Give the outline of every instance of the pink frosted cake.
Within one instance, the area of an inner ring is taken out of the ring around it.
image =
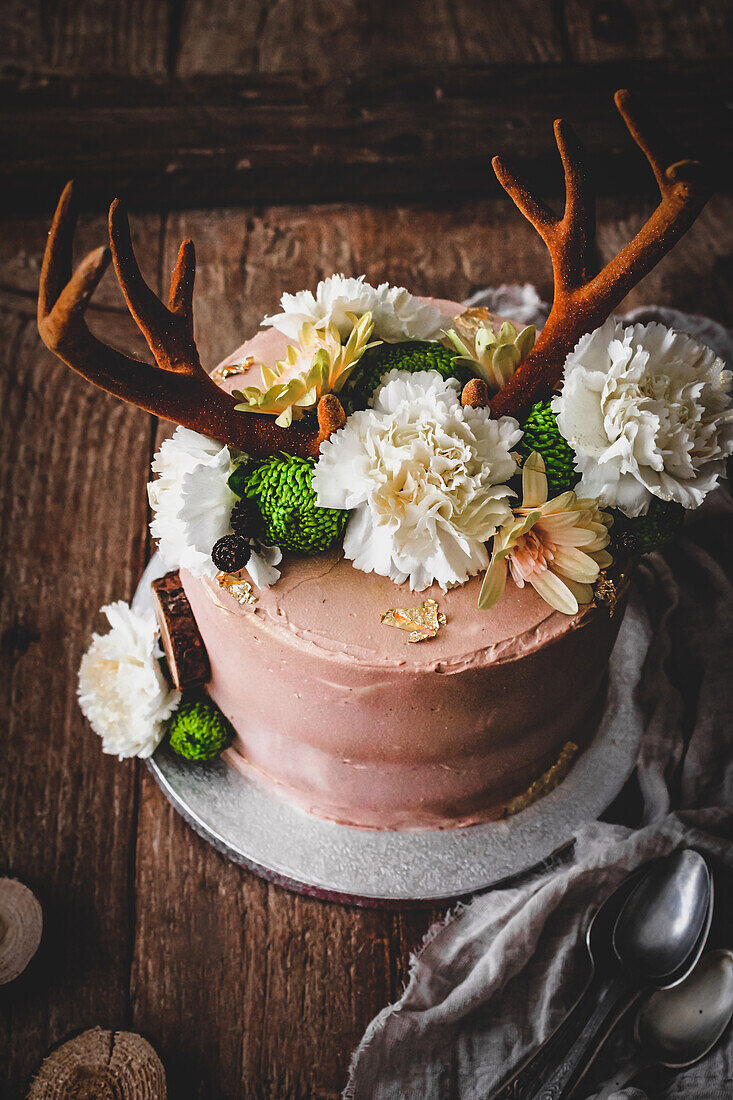
[[[592,219],[580,146],[565,123],[555,123],[568,188],[565,214],[557,218],[495,159],[497,178],[547,243],[553,262],[556,295],[543,331],[452,302],[414,297],[403,288],[337,275],[281,300],[281,311],[210,375],[201,366],[193,336],[194,246],[182,243],[166,308],[145,285],[134,256],[126,217],[116,201],[110,212],[110,250],[96,249],[70,276],[73,217],[70,186],[63,193],[50,234],[39,294],[39,328],[46,345],[90,381],[180,426],[155,455],[150,493],[153,531],[167,574],[153,584],[157,617],[118,603],[104,609],[112,629],[94,638],[79,670],[80,705],[109,753],[146,757],[160,746],[198,765],[217,756],[308,812],[371,829],[459,827],[516,811],[557,783],[594,734],[603,703],[606,674],[635,560],[673,536],[685,515],[714,487],[733,448],[730,376],[714,352],[658,324],[624,326],[610,315],[624,296],[690,226],[708,196],[704,173],[697,161],[661,162],[628,93],[620,92],[616,105],[655,172],[661,204],[629,245],[596,275],[587,269]],[[84,309],[111,256],[124,295],[156,361],[150,367],[99,343],[85,326]]]
[[[335,548],[313,557],[285,557],[277,583],[242,604],[212,577],[195,577],[183,570],[181,578],[211,663],[208,693],[231,722],[237,736],[225,759],[258,781],[275,783],[282,794],[311,812],[347,823],[390,829],[463,825],[500,816],[546,772],[560,777],[577,747],[586,743],[596,728],[610,654],[622,616],[594,603],[572,616],[553,611],[530,585],[509,585],[491,613],[478,608],[481,576],[443,592],[436,583],[417,593],[387,577],[361,572]],[[391,607],[415,605],[433,599],[445,621],[434,638],[411,645],[404,630],[386,628],[381,616]],[[287,337],[272,329],[247,342],[218,368],[220,376],[249,357],[271,366],[286,353]],[[221,382],[229,391],[258,378],[259,366]],[[464,312],[459,303],[431,302],[448,319]]]

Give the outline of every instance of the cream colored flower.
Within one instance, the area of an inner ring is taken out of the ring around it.
[[[172,437],[163,442],[152,463],[152,471],[159,476],[148,484],[148,497],[153,514],[150,529],[167,569],[183,568],[196,577],[215,577],[218,572],[211,559],[211,550],[218,539],[230,532],[230,517],[237,498],[228,485],[228,479],[235,467],[235,458],[228,447],[179,425]],[[279,578],[280,572],[275,567],[283,558],[278,548],[253,544],[247,571],[260,589],[266,588]]]
[[[312,481],[319,506],[351,509],[344,537],[344,554],[358,569],[389,577],[397,583],[408,581],[413,590],[421,591],[436,581],[444,590],[481,571],[489,563],[485,543],[511,513],[508,500],[513,494],[505,483],[517,469],[511,451],[522,435],[517,422],[508,416],[493,420],[488,409],[461,408],[458,381],[443,379],[438,373],[391,370],[373,396],[373,408],[353,413],[344,427],[323,443]]]
[[[593,585],[602,569],[611,564],[612,558],[605,548],[608,544],[611,517],[600,510],[596,499],[579,499],[571,490],[548,502],[548,486],[543,458],[536,450],[528,456],[522,471],[523,503],[495,535],[491,563],[484,579],[478,602],[479,608],[488,609],[495,605],[503,594],[508,571],[519,588],[528,582],[554,610],[570,615],[577,613],[579,605],[589,603],[593,597]]]
[[[159,659],[162,655],[158,640],[158,631],[152,611],[144,615],[137,614],[122,600],[102,608],[112,629],[105,635],[94,635],[90,646],[82,660],[79,672],[78,693],[80,707],[94,730],[102,739],[102,751],[123,758],[134,756],[145,758],[151,755],[163,736],[166,721],[177,707],[181,697],[180,691],[170,690],[161,669]]]
[[[263,390],[253,386],[233,391],[233,395],[243,402],[235,407],[240,411],[253,410],[259,413],[277,414],[276,424],[287,428],[294,419],[300,419],[305,411],[314,409],[323,394],[339,392],[364,352],[373,345],[368,342],[374,327],[371,313],[367,312],[360,318],[349,315],[354,327],[344,345],[336,324],[332,323],[319,327],[310,322],[304,323],[299,332],[299,347],[289,345],[285,360],[278,361],[273,369],[262,365]]]
[[[602,505],[616,506],[628,516],[645,515],[654,497],[695,509],[725,473],[725,460],[733,451],[733,413],[730,392],[731,375],[715,352],[687,336],[655,322],[625,327],[612,317],[599,328],[583,337],[566,359],[562,392],[551,401],[559,430],[576,453],[576,468],[582,475],[577,490],[596,497]]]
[[[404,340],[430,340],[435,338],[446,319],[437,307],[412,295],[403,287],[392,287],[387,282],[375,287],[365,281],[365,275],[357,278],[336,274],[319,282],[315,295],[310,291],[302,291],[294,295],[285,293],[281,299],[282,313],[264,318],[263,325],[274,327],[292,339],[296,338],[303,324],[311,322],[319,328],[334,323],[343,339],[349,335],[357,319],[370,311],[375,325],[374,334],[378,339],[393,342]]]
[[[533,348],[536,337],[535,325],[530,325],[519,332],[511,322],[505,320],[496,332],[489,321],[473,326],[466,326],[461,335],[453,327],[445,334],[459,353],[459,358],[465,360],[476,375],[484,379],[492,392],[496,392],[507,383],[517,368]]]

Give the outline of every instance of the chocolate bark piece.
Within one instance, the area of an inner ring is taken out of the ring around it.
[[[204,684],[211,678],[210,665],[206,649],[190,605],[182,586],[178,571],[173,571],[152,582],[155,612],[161,634],[161,641],[167,661],[170,675],[176,688],[183,690]]]

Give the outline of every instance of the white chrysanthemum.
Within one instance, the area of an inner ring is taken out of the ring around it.
[[[696,508],[725,472],[725,457],[733,453],[733,415],[729,390],[731,376],[714,352],[691,338],[655,322],[625,327],[611,317],[602,327],[583,337],[566,361],[562,391],[552,402],[559,430],[576,452],[576,469],[583,475],[575,490],[580,496],[597,497],[602,505],[616,506],[629,516],[645,515],[653,498],[681,503],[685,508]]]
[[[105,635],[93,635],[92,643],[81,661],[78,680],[78,694],[81,710],[101,739],[104,753],[115,754],[121,759],[134,756],[145,758],[151,755],[163,736],[166,721],[177,707],[181,697],[180,691],[169,689],[159,663],[162,653],[158,640],[158,632],[153,611],[143,615],[137,614],[122,600],[102,608],[112,629]]]
[[[315,295],[310,291],[302,291],[296,294],[283,294],[281,299],[282,313],[264,318],[263,325],[273,326],[292,339],[296,339],[302,326],[309,322],[319,327],[332,323],[336,325],[342,339],[347,338],[353,329],[353,317],[359,318],[368,312],[372,313],[374,324],[372,338],[389,342],[411,339],[420,340],[436,339],[447,320],[437,308],[412,295],[403,287],[392,287],[386,282],[375,288],[365,281],[365,277],[351,278],[336,274],[319,282]]]
[[[216,541],[230,532],[230,515],[237,498],[228,486],[228,479],[235,465],[228,447],[186,428],[178,427],[172,437],[164,441],[153,460],[152,471],[160,476],[148,485],[148,496],[154,515],[150,528],[167,569],[184,568],[194,576],[216,577],[217,570],[211,559],[211,551]],[[259,589],[268,587],[281,575],[275,567],[283,557],[277,547],[260,547],[252,552],[246,570]]]
[[[397,584],[408,580],[412,589],[420,591],[436,581],[443,589],[459,584],[486,567],[488,559],[485,543],[511,514],[508,500],[513,494],[505,483],[517,470],[510,451],[522,434],[514,418],[491,419],[488,409],[461,408],[457,381],[444,379],[436,372],[409,372],[394,370],[388,373],[373,397],[373,408],[354,413],[343,427],[323,444],[312,482],[320,506],[353,510],[344,533],[344,553],[358,569],[391,577]]]

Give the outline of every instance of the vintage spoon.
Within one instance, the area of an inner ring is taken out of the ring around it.
[[[591,968],[585,988],[575,1003],[547,1039],[526,1058],[491,1096],[489,1100],[524,1100],[535,1092],[545,1076],[559,1061],[580,1032],[594,1002],[599,974],[613,961],[612,936],[616,921],[623,905],[638,881],[662,860],[657,859],[642,865],[628,875],[602,903],[592,916],[587,928],[585,937]]]
[[[712,917],[712,880],[705,860],[697,852],[688,849],[676,852],[654,865],[638,881],[622,906],[613,930],[612,944],[615,957],[610,968],[611,972],[599,986],[593,1010],[572,1048],[535,1094],[534,1100],[564,1100],[571,1095],[616,1021],[648,988],[659,989],[668,988],[683,980],[696,964],[703,950]]]
[[[633,1059],[598,1095],[596,1100],[605,1100],[628,1083],[640,1073],[656,1065],[676,1070],[689,1067],[707,1055],[721,1038],[733,1016],[733,950],[719,949],[705,954],[688,977],[672,988],[655,991],[641,1005],[634,1025],[634,1037],[639,1050]]]

